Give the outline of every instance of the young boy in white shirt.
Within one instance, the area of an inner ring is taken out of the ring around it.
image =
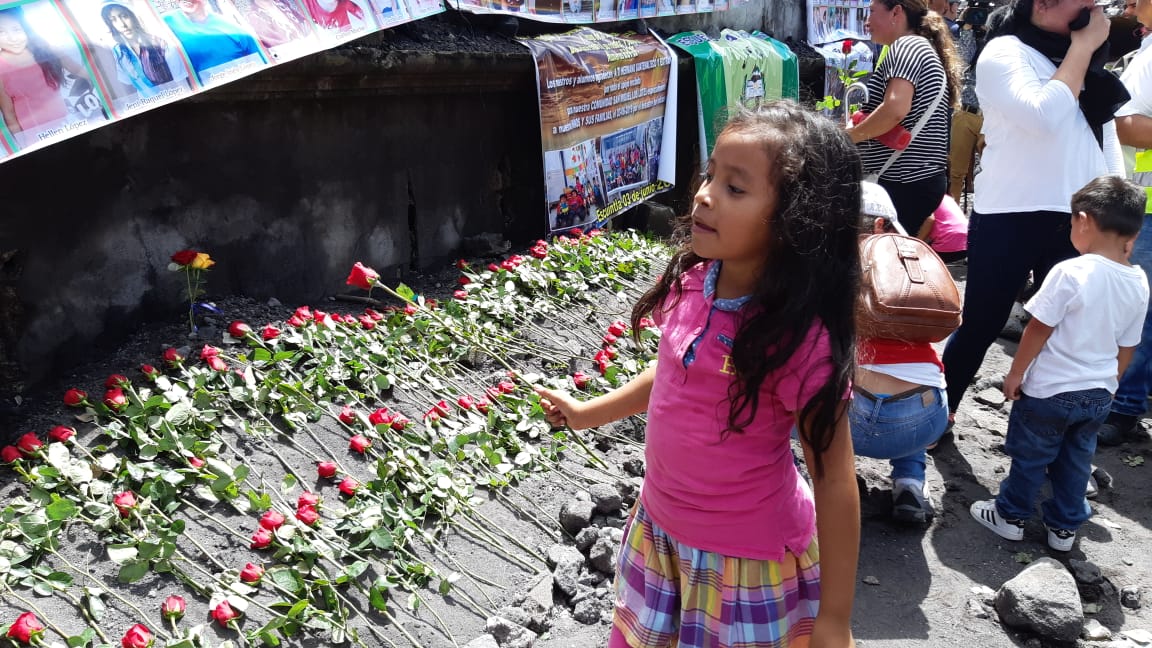
[[[1025,521],[1033,515],[1036,497],[1047,478],[1051,482],[1052,496],[1040,506],[1050,548],[1059,551],[1071,550],[1078,529],[1091,513],[1085,496],[1099,429],[1110,409],[1112,397],[1140,339],[1149,296],[1148,278],[1140,268],[1129,264],[1128,257],[1143,222],[1146,195],[1142,188],[1118,176],[1104,176],[1094,179],[1072,196],[1071,242],[1082,255],[1057,264],[1025,307],[1031,316],[1003,385],[1005,397],[1013,401],[1005,447],[1012,461],[1008,477],[1001,482],[997,499],[973,503],[969,512],[980,523],[1007,540],[1022,540]]]

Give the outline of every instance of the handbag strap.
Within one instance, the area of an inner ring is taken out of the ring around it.
[[[910,133],[909,146],[915,139],[917,135],[926,124],[939,106],[948,90],[948,82],[946,74],[940,91],[926,111],[917,122]],[[877,174],[877,178],[882,177],[885,172],[891,167],[906,149],[894,150],[892,154],[881,168]]]

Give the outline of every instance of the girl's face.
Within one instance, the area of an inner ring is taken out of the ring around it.
[[[719,137],[708,163],[703,183],[694,198],[692,235],[691,244],[694,252],[701,257],[725,261],[725,267],[740,266],[747,270],[758,271],[764,260],[769,241],[769,219],[776,202],[776,189],[771,183],[771,164],[764,143],[751,135],[737,132],[725,132]]]
[[[129,40],[134,38],[136,34],[136,27],[135,22],[130,14],[122,8],[113,8],[108,12],[109,21],[112,26],[120,35]]]
[[[13,54],[21,54],[26,50],[28,43],[28,37],[19,21],[12,17],[7,15],[0,15],[0,50]]]

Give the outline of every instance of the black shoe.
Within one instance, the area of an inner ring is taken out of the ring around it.
[[[1112,411],[1098,430],[1098,444],[1105,446],[1116,446],[1135,437],[1139,421],[1137,416],[1119,414]]]
[[[928,519],[929,515],[924,490],[923,482],[896,483],[893,490],[893,500],[892,517],[897,522],[907,524],[924,524]]]

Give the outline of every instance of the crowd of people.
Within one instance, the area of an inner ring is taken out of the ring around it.
[[[1108,18],[1089,0],[1014,0],[990,16],[982,42],[958,46],[964,31],[945,19],[952,3],[930,8],[925,0],[873,0],[868,24],[877,42],[888,46],[871,79],[865,118],[846,129],[786,101],[735,113],[717,139],[689,214],[680,224],[683,245],[631,313],[635,329],[650,316],[662,331],[655,365],[618,390],[585,402],[556,390],[538,389],[549,421],[579,430],[647,411],[645,484],[627,525],[617,565],[615,614],[609,646],[848,646],[859,539],[859,503],[854,466],[855,453],[892,461],[893,519],[917,524],[926,521],[925,453],[945,439],[963,397],[1018,298],[1031,317],[1002,385],[1012,408],[1004,447],[1012,462],[995,498],[971,505],[971,520],[1005,539],[1020,541],[1046,481],[1052,492],[1039,508],[1051,550],[1069,551],[1091,511],[1087,503],[1095,447],[1134,437],[1152,385],[1148,274],[1152,267],[1152,47],[1142,47],[1119,78],[1107,69]],[[962,321],[939,355],[931,344],[860,327],[861,240],[884,231],[909,234],[934,244],[945,259],[968,262]],[[906,146],[894,150],[879,140],[898,127],[907,131]],[[797,435],[811,482],[800,476],[790,445]],[[1152,25],[1152,0],[1135,0],[1136,16]],[[958,205],[975,175],[970,222]],[[962,156],[980,154],[979,170]]]

